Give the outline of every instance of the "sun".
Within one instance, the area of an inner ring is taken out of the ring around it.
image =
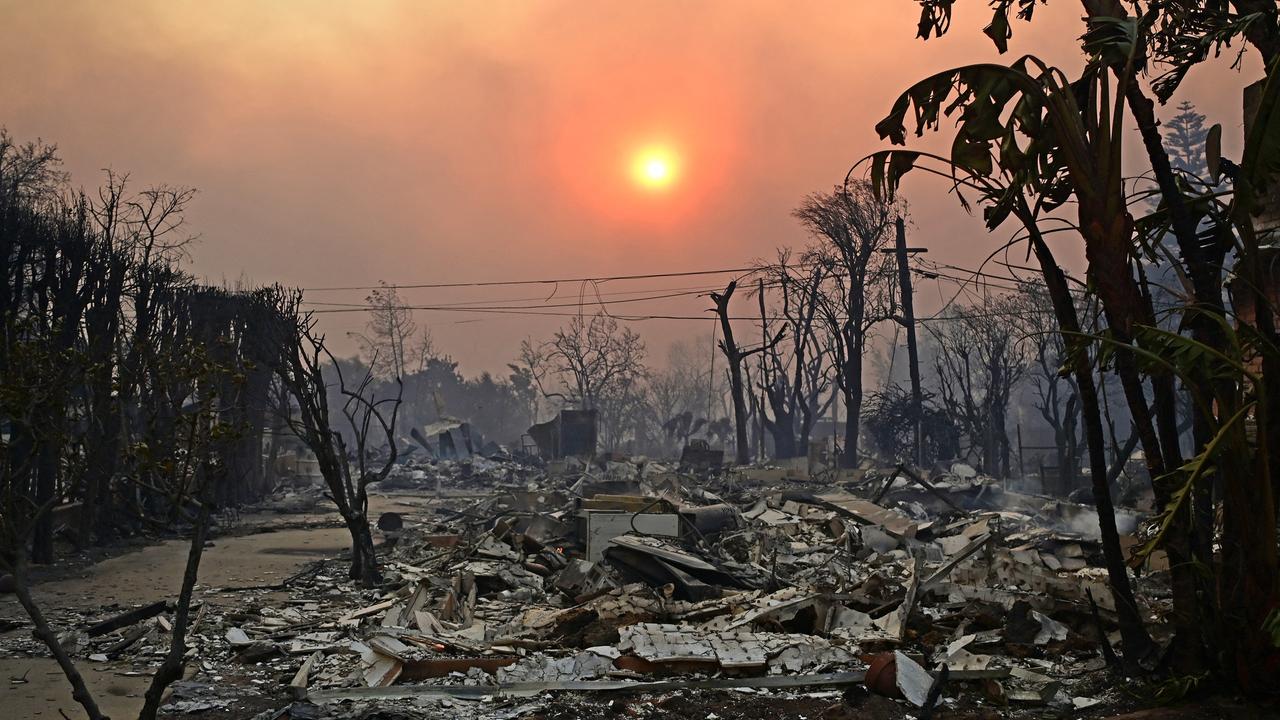
[[[653,190],[660,190],[665,189],[672,185],[677,178],[679,166],[676,154],[668,148],[661,146],[651,146],[642,149],[634,155],[632,163],[632,176],[636,183],[643,187]]]

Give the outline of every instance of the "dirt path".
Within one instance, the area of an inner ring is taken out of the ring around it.
[[[240,601],[235,593],[203,593],[209,588],[267,584],[283,580],[316,559],[336,556],[348,547],[349,537],[344,527],[334,525],[335,514],[323,512],[304,515],[257,514],[243,516],[235,534],[214,539],[203,555],[196,598],[217,605],[233,605]],[[177,597],[189,547],[186,541],[169,540],[117,556],[88,567],[76,575],[36,585],[32,594],[52,619],[82,614],[91,619],[114,614],[114,606],[129,607]],[[0,635],[0,718],[61,718],[60,711],[72,718],[84,717],[82,709],[71,699],[69,685],[54,661],[46,657],[14,657],[14,641],[29,633],[27,625]],[[78,663],[95,698],[106,713],[117,720],[136,717],[150,676],[149,669],[136,669],[127,661],[97,663],[85,660]],[[373,517],[386,510],[412,512],[413,499],[378,496],[371,498],[370,510]],[[0,597],[0,618],[26,619],[25,614],[12,595]]]

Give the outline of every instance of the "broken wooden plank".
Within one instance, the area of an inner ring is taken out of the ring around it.
[[[897,469],[901,474],[917,484],[952,508],[959,512],[967,514],[969,511],[956,504],[953,500],[931,483],[905,466],[900,464]]]
[[[110,659],[116,659],[127,649],[150,632],[150,628],[145,625],[138,625],[133,628],[118,642],[108,647],[103,653]]]
[[[375,653],[375,659],[363,669],[363,680],[371,687],[383,687],[392,685],[403,671],[403,663],[395,658]]]
[[[903,465],[898,465],[893,472],[889,476],[876,493],[870,498],[871,502],[878,504],[887,493],[903,469]]]
[[[920,588],[920,576],[923,569],[923,555],[914,555],[913,560],[913,570],[899,612],[899,626],[896,631],[899,641],[904,640],[911,615],[917,599]]]
[[[290,692],[296,695],[300,693],[304,693],[309,684],[309,675],[312,668],[323,656],[323,651],[314,651],[302,664],[289,683]]]
[[[993,533],[987,533],[972,540],[954,555],[949,560],[922,583],[921,589],[926,590],[945,579],[960,563],[986,545],[993,537]]]
[[[876,617],[872,624],[899,641],[904,640],[911,612],[913,611],[920,588],[920,579],[923,563],[923,557],[917,554],[913,559],[913,569],[904,593],[895,594],[879,606],[871,610],[868,614]],[[892,612],[881,616],[877,614],[894,607]]]
[[[516,663],[520,658],[513,656],[489,656],[485,657],[460,658],[450,657],[436,657],[405,663],[400,678],[406,680],[418,680],[446,676],[455,672],[465,673],[473,668],[478,668],[491,675],[495,674],[499,668],[507,667]]]
[[[887,532],[899,538],[914,538],[919,525],[906,516],[844,492],[833,492],[816,495],[818,501],[865,524],[879,525]]]
[[[337,621],[340,623],[345,623],[375,614],[381,611],[389,609],[396,604],[397,600],[393,598],[378,603],[355,610],[342,617]]]
[[[208,605],[205,603],[200,603],[198,606],[197,611],[194,617],[191,621],[187,632],[193,634],[200,626],[205,616]]]
[[[159,601],[149,605],[116,615],[89,627],[85,633],[90,637],[101,636],[122,628],[130,626],[142,621],[161,614],[169,609],[168,601]]]

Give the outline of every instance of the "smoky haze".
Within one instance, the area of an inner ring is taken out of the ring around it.
[[[932,70],[998,56],[978,30],[989,15],[983,2],[960,3],[954,32],[928,44],[915,39],[914,2],[521,3],[373,2],[350,3],[0,2],[1,122],[17,137],[56,141],[77,186],[94,187],[104,168],[130,172],[137,185],[164,183],[198,188],[187,226],[198,235],[188,269],[213,282],[277,282],[306,288],[597,276],[739,267],[806,239],[789,212],[805,194],[839,183],[855,160],[881,146],[872,129],[900,91]],[[565,318],[545,315],[499,315],[454,311],[418,311],[416,319],[467,374],[502,370],[525,336],[545,337]],[[912,243],[928,247],[931,261],[973,268],[1007,238],[987,234],[937,180],[914,176],[904,188],[912,209]],[[581,285],[403,290],[400,297],[415,306],[469,303],[570,304],[605,293],[708,287],[722,278],[697,277]],[[1055,2],[1016,30],[1008,59],[1027,52],[1076,67],[1079,6]],[[705,337],[712,327],[708,300],[688,296],[623,305],[627,314],[707,315],[706,321],[650,320],[633,324],[655,350],[677,337]],[[1240,124],[1237,82],[1217,84],[1213,78],[1232,71],[1221,61],[1195,71],[1176,100],[1190,99],[1233,139]],[[680,178],[661,194],[636,188],[627,174],[632,152],[650,142],[667,143],[680,155]],[[361,313],[331,313],[323,321],[340,353],[356,350],[345,334],[364,325]],[[918,311],[935,311],[955,288],[918,287]],[[359,304],[364,291],[309,292],[314,302]]]

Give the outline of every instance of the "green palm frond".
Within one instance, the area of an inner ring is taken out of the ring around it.
[[[1213,461],[1231,434],[1233,427],[1244,419],[1257,403],[1250,402],[1245,404],[1228,420],[1222,425],[1203,451],[1165,477],[1176,477],[1182,475],[1186,478],[1171,495],[1169,502],[1161,511],[1157,518],[1159,524],[1156,532],[1139,548],[1133,554],[1130,560],[1131,566],[1139,565],[1149,557],[1151,553],[1161,545],[1164,537],[1173,521],[1186,503],[1191,491],[1201,479],[1213,471],[1214,466]]]

